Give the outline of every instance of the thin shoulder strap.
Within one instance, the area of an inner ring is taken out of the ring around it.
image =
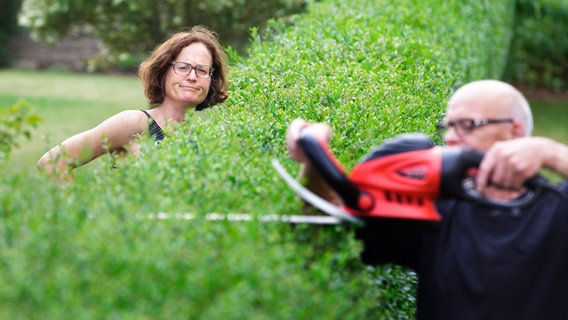
[[[141,111],[149,118],[147,119],[152,119],[153,121],[153,119],[148,112],[144,110],[139,110]]]
[[[165,135],[164,135],[163,131],[157,122],[151,116],[148,112],[144,110],[139,110],[141,111],[150,119],[149,132],[151,137],[157,142],[158,142],[164,139]]]

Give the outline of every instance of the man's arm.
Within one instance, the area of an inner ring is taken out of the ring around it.
[[[495,143],[486,153],[479,167],[480,171],[477,177],[478,189],[482,190],[490,184],[494,184],[505,187],[509,189],[518,189],[522,188],[524,181],[537,174],[540,169],[547,168],[559,174],[568,179],[568,146],[549,138],[541,137],[527,137],[504,141]]]
[[[312,135],[329,143],[331,136],[331,131],[329,126],[320,123],[310,124],[300,118],[292,122],[288,128],[286,135],[287,148],[291,159],[302,164],[298,179],[308,189],[320,197],[337,205],[341,205],[341,201],[339,197],[322,178],[309,161],[303,152],[298,142],[302,132],[308,132]]]

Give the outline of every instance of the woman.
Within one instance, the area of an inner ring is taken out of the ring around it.
[[[164,138],[164,129],[184,120],[188,109],[202,110],[223,102],[228,96],[228,86],[226,76],[226,56],[216,37],[215,33],[202,26],[195,26],[190,31],[176,33],[155,48],[150,57],[140,65],[139,73],[149,104],[156,107],[149,110],[127,110],[114,115],[94,128],[70,137],[44,154],[37,164],[40,169],[65,181],[74,181],[74,176],[72,170],[97,158],[106,153],[121,154],[128,153],[139,154],[138,136],[148,134],[158,142]]]

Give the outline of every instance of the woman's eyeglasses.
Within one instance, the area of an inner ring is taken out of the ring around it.
[[[448,121],[436,124],[436,126],[440,134],[442,137],[449,128],[454,128],[459,136],[463,136],[468,134],[477,128],[483,126],[492,124],[507,123],[512,123],[514,119],[507,118],[509,119],[460,119],[453,121]]]
[[[196,76],[200,78],[206,79],[211,77],[214,71],[214,68],[206,65],[193,65],[188,63],[182,62],[174,62],[171,64],[173,68],[175,73],[179,75],[186,75],[190,74],[192,70],[195,70]]]

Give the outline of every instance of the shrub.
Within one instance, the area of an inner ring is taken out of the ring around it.
[[[0,162],[7,160],[13,147],[18,147],[19,145],[18,139],[23,136],[29,139],[31,137],[32,129],[38,125],[43,120],[38,116],[37,116],[31,106],[21,99],[18,103],[7,108],[0,108]]]

